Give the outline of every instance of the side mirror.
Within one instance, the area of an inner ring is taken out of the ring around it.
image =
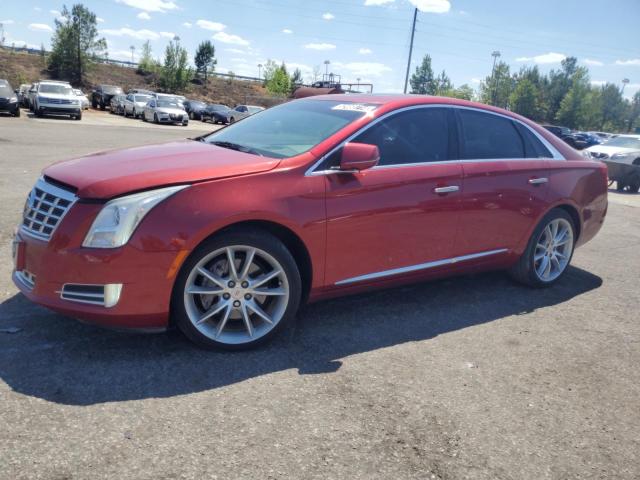
[[[19,89],[15,89],[14,92],[14,93],[19,94]]]
[[[350,142],[343,145],[341,156],[339,169],[342,171],[362,171],[373,167],[377,165],[380,159],[379,149],[376,145],[360,143]]]

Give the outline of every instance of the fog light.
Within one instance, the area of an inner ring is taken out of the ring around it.
[[[104,288],[104,306],[108,308],[115,306],[118,302],[121,294],[123,284],[106,284]]]

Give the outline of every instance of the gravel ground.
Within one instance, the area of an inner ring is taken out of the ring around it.
[[[575,253],[573,266],[556,288],[532,291],[514,284],[501,272],[455,278],[314,304],[301,311],[295,330],[264,349],[245,353],[210,353],[195,348],[176,332],[148,336],[117,333],[85,325],[28,303],[11,284],[9,240],[25,199],[41,168],[52,161],[97,150],[175,139],[198,133],[182,127],[129,128],[129,120],[108,125],[95,113],[96,122],[0,118],[0,201],[0,243],[3,261],[0,265],[0,467],[1,479],[197,478],[330,479],[634,479],[640,478],[640,339],[638,282],[640,235],[640,196],[611,193],[608,219],[598,237]]]

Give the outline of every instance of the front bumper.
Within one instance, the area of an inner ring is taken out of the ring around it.
[[[179,118],[171,118],[170,116],[164,115],[158,115],[158,119],[160,123],[169,123],[178,124],[188,123],[188,116],[185,115]]]
[[[81,113],[81,109],[79,105],[55,105],[40,104],[38,107],[39,112],[43,114],[49,114],[72,115],[78,115]]]
[[[4,103],[0,104],[0,112],[8,112],[15,113],[15,111],[19,108],[19,104],[20,103],[17,102],[13,103]]]
[[[96,205],[75,204],[48,242],[34,237],[23,230],[17,232],[18,246],[12,278],[19,290],[33,302],[63,314],[91,323],[114,328],[154,331],[165,329],[168,325],[170,300],[174,279],[179,267],[176,263],[185,256],[178,251],[142,251],[129,245],[114,249],[94,249],[80,247],[82,240],[96,212]],[[121,285],[117,303],[110,307],[63,298],[63,291],[68,284],[90,286]]]

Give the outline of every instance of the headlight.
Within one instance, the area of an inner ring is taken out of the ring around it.
[[[617,154],[613,154],[611,157],[612,160],[620,160],[625,158],[629,156],[628,155],[627,153],[615,153]]]
[[[14,96],[9,99],[9,103],[16,103],[18,100],[17,96]]]
[[[149,211],[160,202],[177,192],[187,187],[188,185],[169,187],[140,193],[118,198],[107,203],[98,214],[83,242],[83,247],[98,248],[115,248],[126,244],[138,225]]]

